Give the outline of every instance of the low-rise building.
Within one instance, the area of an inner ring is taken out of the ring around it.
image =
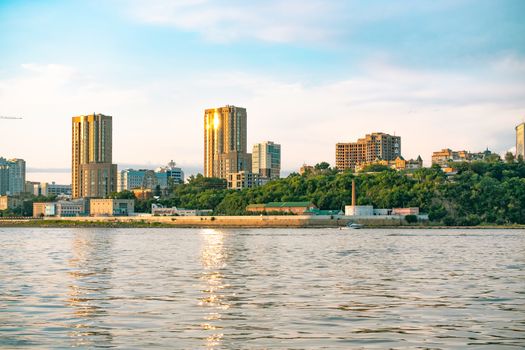
[[[69,201],[63,200],[56,202],[56,216],[62,217],[83,216],[87,214],[89,204],[88,200],[84,199],[78,199]]]
[[[447,167],[449,162],[469,162],[489,159],[494,157],[499,158],[499,156],[488,149],[482,152],[474,153],[465,150],[461,151],[454,151],[450,149],[443,149],[437,152],[433,152],[432,159],[432,164],[437,164],[443,167]]]
[[[69,200],[62,200],[54,202],[37,202],[33,203],[33,217],[47,217],[51,216],[64,217],[79,216],[83,216],[87,214],[88,210],[89,203],[87,199],[81,199]]]
[[[175,161],[171,160],[166,167],[160,167],[156,169],[156,174],[161,178],[165,177],[167,185],[170,186],[171,184],[175,185],[184,183],[184,174],[183,170],[179,167],[177,167]]]
[[[299,215],[304,214],[317,207],[313,203],[309,202],[272,202],[264,204],[251,204],[246,207],[246,211],[254,213],[269,213],[267,214],[276,213],[285,213]]]
[[[369,205],[356,206],[352,205],[346,205],[345,208],[345,216],[365,217],[380,216],[395,216],[420,215],[419,208],[415,207],[407,208],[379,209]]]
[[[153,190],[158,186],[162,191],[172,185],[180,184],[184,183],[184,173],[180,167],[176,167],[176,163],[172,161],[167,166],[161,167],[154,170],[146,169],[141,169],[137,170],[131,169],[124,169],[118,173],[117,185],[117,191],[119,192],[127,190],[127,191],[139,188],[144,189],[149,189]]]
[[[130,191],[134,194],[135,198],[143,200],[147,199],[151,199],[153,196],[153,192],[151,189],[137,188],[138,189],[133,189]]]
[[[54,182],[49,183],[45,182],[37,182],[25,181],[25,192],[30,193],[36,196],[56,196],[65,198],[70,197],[72,193],[72,189],[71,185],[67,185],[57,184]]]
[[[374,216],[374,207],[369,205],[360,205],[362,206],[356,205],[348,205],[346,206],[345,207],[345,216]]]
[[[18,208],[22,206],[22,202],[20,199],[13,197],[5,195],[4,196],[0,196],[0,210],[5,210]]]
[[[415,159],[405,160],[402,156],[398,156],[394,162],[395,169],[398,170],[412,170],[421,169],[423,166],[423,161],[421,157],[422,156],[419,156]]]
[[[311,215],[322,216],[327,216],[344,215],[344,213],[341,209],[324,210],[316,208],[313,208],[306,211],[305,214]]]
[[[259,175],[251,172],[243,171],[233,173],[229,173],[227,181],[227,188],[232,189],[239,190],[247,188],[251,188],[259,186]]]
[[[206,216],[212,214],[213,210],[209,209],[203,209],[205,210],[197,209],[187,209],[174,207],[168,208],[164,207],[159,204],[152,204],[152,215],[159,216]]]
[[[303,164],[299,170],[299,174],[302,175],[306,173],[311,172],[314,170],[314,166],[309,165],[305,164]]]
[[[54,202],[34,202],[33,205],[33,217],[55,216],[56,214],[56,203]]]
[[[409,208],[393,208],[392,211],[392,215],[406,216],[409,215],[419,215],[419,208],[417,207],[411,207]]]
[[[71,185],[56,184],[55,182],[50,183],[44,182],[45,183],[40,183],[41,189],[41,195],[48,196],[71,196],[72,192],[72,188]]]
[[[91,216],[126,216],[134,214],[134,199],[90,199],[89,212]]]
[[[419,169],[423,167],[423,159],[419,156],[415,159],[405,160],[402,156],[398,156],[395,160],[382,160],[378,159],[374,161],[368,162],[364,162],[356,165],[354,169],[358,172],[362,172],[368,167],[372,165],[382,165],[391,169],[399,171],[406,170],[414,170]]]
[[[30,181],[26,181],[24,186],[25,188],[24,192],[32,194],[36,196],[40,195],[39,188],[40,190],[40,183],[38,182]]]

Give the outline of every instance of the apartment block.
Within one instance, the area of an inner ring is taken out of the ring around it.
[[[117,165],[112,163],[112,117],[100,114],[94,114],[90,115],[78,116],[72,118],[72,194],[73,198],[90,197],[104,197],[117,190]]]
[[[7,159],[0,157],[0,195],[18,195],[25,192],[26,170],[26,162],[22,159]]]
[[[250,188],[254,187],[259,186],[259,175],[251,172],[241,171],[242,172],[232,173],[228,174],[227,184],[227,188],[229,189],[242,190],[240,189]]]
[[[373,133],[367,135],[363,138],[357,140],[357,142],[345,143],[336,143],[336,167],[340,170],[344,170],[348,169],[355,170],[356,166],[365,163],[369,163],[378,160],[394,161],[401,153],[401,137],[382,133]]]
[[[253,145],[252,153],[252,172],[259,175],[260,179],[267,179],[271,180],[280,178],[281,162],[281,145],[275,143],[271,141],[267,141]]]
[[[206,109],[204,115],[204,176],[228,179],[228,174],[244,171],[250,172],[252,163],[251,154],[247,153],[247,115],[245,107],[228,106],[210,109]]]

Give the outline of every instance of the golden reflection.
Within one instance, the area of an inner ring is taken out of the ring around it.
[[[215,111],[214,116],[213,123],[213,127],[216,131],[219,127],[220,123],[219,116],[217,111]]]
[[[68,261],[70,281],[68,287],[66,302],[68,307],[72,309],[74,323],[70,325],[71,329],[68,334],[72,342],[71,347],[86,346],[93,346],[100,342],[107,344],[112,342],[112,334],[101,326],[100,318],[107,315],[107,311],[103,306],[106,299],[111,273],[110,267],[111,257],[110,250],[112,242],[109,237],[102,237],[90,231],[81,231],[74,236],[72,247],[72,257]]]
[[[230,302],[224,297],[223,289],[230,287],[224,281],[224,276],[221,271],[226,266],[227,254],[224,245],[224,235],[221,231],[212,229],[206,229],[201,232],[202,243],[201,254],[201,262],[203,269],[201,280],[205,282],[204,288],[202,290],[202,296],[199,300],[199,305],[211,309],[205,318],[205,322],[200,325],[204,331],[212,333],[206,339],[205,347],[209,349],[213,349],[220,346],[223,340],[224,334],[219,332],[222,327],[218,325],[222,318],[222,312],[230,308]]]

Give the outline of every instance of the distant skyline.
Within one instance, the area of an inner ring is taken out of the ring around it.
[[[405,1],[299,0],[278,1],[168,0],[133,1],[111,0],[0,1],[0,115],[25,118],[21,120],[0,120],[0,156],[26,159],[29,180],[65,182],[71,165],[71,117],[95,112],[113,116],[113,160],[121,168],[128,164],[158,166],[174,160],[189,174],[203,169],[202,120],[205,109],[229,104],[247,108],[248,150],[256,143],[269,140],[281,144],[283,175],[296,170],[303,164],[325,161],[335,165],[335,143],[354,141],[368,133],[383,132],[402,136],[404,158],[422,157],[428,166],[432,152],[445,148],[481,151],[488,148],[501,154],[515,146],[515,126],[525,120],[525,2],[520,0],[409,0]]]

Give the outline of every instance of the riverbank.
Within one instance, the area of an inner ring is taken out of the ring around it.
[[[454,226],[433,225],[427,221],[414,224],[410,224],[400,217],[379,218],[375,217],[355,218],[343,216],[195,216],[191,217],[153,216],[132,216],[128,217],[87,217],[53,218],[36,219],[32,218],[0,219],[0,227],[48,227],[52,228],[69,227],[96,227],[119,228],[169,228],[173,227],[186,228],[332,228],[345,227],[350,221],[361,224],[368,228],[378,228],[391,229],[395,228],[412,229],[525,229],[524,225],[502,225]]]

